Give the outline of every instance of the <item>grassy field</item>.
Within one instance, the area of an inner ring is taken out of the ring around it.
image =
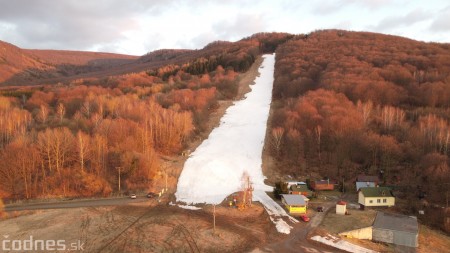
[[[320,227],[325,229],[329,231],[329,232],[333,234],[337,234],[346,231],[367,227],[372,225],[376,215],[376,210],[367,210],[363,211],[354,209],[348,209],[349,215],[342,215],[336,214],[336,210],[333,206],[329,211],[322,223]]]

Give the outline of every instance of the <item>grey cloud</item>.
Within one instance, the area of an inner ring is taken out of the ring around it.
[[[344,5],[341,0],[329,0],[327,1],[322,1],[314,7],[313,11],[315,14],[324,15],[332,13],[337,11],[341,9]]]
[[[15,29],[7,33],[3,33],[6,38],[0,38],[4,40],[20,38],[20,42],[7,41],[26,48],[45,48],[64,49],[83,50],[91,47],[95,44],[110,44],[123,39],[122,33],[137,28],[132,18],[145,12],[148,15],[157,15],[165,8],[169,8],[172,1],[145,0],[135,1],[109,0],[84,1],[74,0],[55,1],[49,0],[36,0],[32,1],[20,0],[11,1],[7,0],[0,0],[0,22],[7,24],[14,24]]]
[[[202,32],[195,36],[191,39],[187,40],[185,39],[177,41],[177,45],[179,45],[183,48],[202,48],[208,44],[214,41],[220,40],[229,41],[233,41],[238,40],[251,35],[258,32],[266,32],[265,27],[267,27],[266,20],[263,15],[249,14],[237,14],[235,17],[231,16],[226,20],[221,20],[213,24],[210,31]]]
[[[391,0],[342,0],[342,2],[347,3],[358,4],[362,6],[367,8],[372,9],[380,8],[393,3],[395,1]]]
[[[243,37],[251,35],[258,32],[265,32],[266,20],[263,15],[247,14],[239,14],[232,20],[223,20],[222,22],[216,23],[212,26],[214,32],[218,35],[217,37],[223,40],[234,40],[239,39]]]
[[[437,16],[432,23],[430,27],[431,30],[441,32],[449,32],[450,30],[450,6],[447,6],[447,7],[440,11],[440,12]]]
[[[325,1],[315,2],[316,4],[313,10],[314,14],[324,15],[331,14],[331,13],[340,11],[340,10],[349,6],[354,5],[361,7],[365,9],[371,9],[369,10],[381,8],[386,6],[392,2],[392,0],[327,0]]]
[[[195,48],[197,49],[202,48],[208,44],[209,43],[214,41],[219,40],[218,34],[215,33],[211,31],[207,32],[205,32],[201,33],[190,40],[180,40],[176,43],[182,48]]]
[[[251,35],[258,32],[265,32],[266,23],[265,19],[262,15],[244,14],[237,14],[235,17],[231,16],[226,20],[221,20],[213,24],[210,31],[202,32],[195,36],[191,39],[187,40],[185,39],[177,41],[177,45],[183,48],[202,48],[211,42],[219,40],[232,41],[238,40]]]
[[[391,30],[401,26],[410,26],[416,23],[420,22],[425,21],[431,18],[432,13],[425,11],[415,9],[417,10],[412,11],[409,13],[403,16],[388,17],[384,19],[377,25],[372,28],[377,31],[382,31]]]

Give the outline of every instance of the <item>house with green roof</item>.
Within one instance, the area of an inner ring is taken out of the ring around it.
[[[291,185],[289,193],[292,194],[303,195],[307,197],[311,197],[313,196],[313,192],[310,190],[309,189],[306,184],[300,184],[296,185]]]
[[[390,188],[386,187],[363,187],[365,188],[360,188],[358,194],[358,203],[363,206],[369,206],[367,207],[374,206],[378,207],[381,206],[385,206],[389,207],[395,205],[395,198],[392,194]]]

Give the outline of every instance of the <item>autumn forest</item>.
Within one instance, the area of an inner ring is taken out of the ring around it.
[[[254,35],[236,42],[214,42],[199,50],[160,50],[136,59],[108,62],[108,66],[91,68],[75,63],[61,67],[62,55],[29,53],[33,67],[34,85],[25,82],[29,76],[17,71],[17,63],[9,63],[7,55],[0,58],[0,66],[12,66],[0,92],[0,197],[16,199],[56,196],[106,196],[118,191],[118,176],[122,178],[122,190],[146,190],[161,170],[160,160],[162,156],[180,155],[189,143],[206,131],[206,123],[220,100],[232,100],[237,96],[239,75],[247,70],[262,53],[276,53],[275,80],[273,91],[272,111],[267,136],[271,156],[276,160],[278,172],[295,176],[312,175],[334,179],[351,185],[355,176],[362,173],[381,175],[386,185],[396,185],[403,193],[427,192],[431,201],[441,203],[445,202],[439,192],[448,191],[450,178],[450,45],[420,42],[398,37],[372,33],[326,30],[298,35],[279,33],[263,33]],[[100,76],[98,71],[108,71],[113,68],[134,70],[127,73],[113,72]]]

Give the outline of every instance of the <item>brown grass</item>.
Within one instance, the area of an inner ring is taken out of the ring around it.
[[[419,242],[418,253],[442,253],[450,251],[450,237],[442,232],[432,229],[424,225],[420,225],[419,230]]]
[[[336,214],[336,208],[331,208],[322,223],[320,227],[325,229],[331,233],[336,234],[347,231],[362,228],[367,227],[372,225],[376,215],[376,210],[366,210],[364,211],[352,209],[348,209],[349,215],[342,215]]]

